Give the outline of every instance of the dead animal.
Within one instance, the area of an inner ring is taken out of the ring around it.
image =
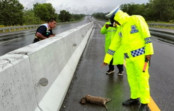
[[[106,98],[95,96],[87,95],[81,99],[80,103],[84,105],[84,104],[89,103],[101,105],[105,107],[107,110],[106,103],[112,100],[110,98]]]

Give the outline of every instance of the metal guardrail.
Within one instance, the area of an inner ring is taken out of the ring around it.
[[[40,25],[27,25],[25,26],[16,26],[8,27],[0,28],[0,32],[9,32],[22,30],[26,30],[36,28]],[[150,28],[151,27],[156,26],[161,26],[170,27],[174,27],[174,24],[170,24],[158,23],[149,23]]]
[[[170,24],[160,23],[149,23],[148,25],[151,27],[157,26],[164,27],[174,27],[174,24]]]
[[[153,35],[161,38],[170,40],[174,41],[174,31],[169,30],[171,31],[169,31],[160,29],[150,28],[150,32],[152,36]]]
[[[159,37],[171,40],[174,40],[174,31],[170,32],[172,31],[167,31],[151,28],[150,27],[151,34]],[[25,26],[16,26],[8,27],[0,28],[0,33],[9,32],[11,32],[23,30],[27,30],[36,28],[41,25],[27,25]],[[155,26],[170,27],[174,27],[174,24],[170,24],[158,23],[149,23],[148,25],[151,27]]]
[[[0,28],[0,33],[9,32],[13,32],[18,31],[31,29],[38,28],[41,24],[37,25],[32,25],[18,26],[4,27]],[[71,22],[59,22],[59,26],[61,24],[66,24]],[[75,20],[74,22],[76,22]],[[72,22],[73,22],[73,21],[72,20]]]
[[[0,33],[8,32],[12,32],[16,31],[25,30],[37,28],[39,25],[27,25],[25,26],[16,26],[8,27],[0,28]]]

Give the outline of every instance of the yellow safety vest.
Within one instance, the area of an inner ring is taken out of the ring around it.
[[[109,64],[116,50],[117,51],[120,47],[127,55],[127,56],[131,57],[135,57],[142,54],[149,55],[150,55],[154,54],[153,47],[151,39],[151,37],[148,26],[143,17],[138,15],[129,16],[129,15],[125,13],[120,10],[119,10],[116,15],[115,14],[114,20],[118,21],[121,25],[118,30],[116,34],[115,35],[114,39],[112,41],[110,46],[109,47],[107,54],[105,55],[104,62]]]

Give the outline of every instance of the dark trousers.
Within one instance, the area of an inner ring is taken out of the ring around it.
[[[112,59],[109,65],[109,71],[115,70],[114,69],[114,65],[112,65],[113,63],[113,59]]]
[[[113,63],[113,59],[112,59],[109,65],[109,71],[115,70],[114,69],[114,65],[112,65]],[[123,65],[117,65],[117,67],[119,71],[120,74],[123,70]]]
[[[117,67],[119,71],[120,74],[123,70],[123,65],[117,65]]]

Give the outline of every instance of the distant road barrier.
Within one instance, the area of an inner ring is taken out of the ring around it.
[[[161,38],[170,40],[174,41],[174,31],[172,30],[171,30],[167,29],[169,30],[165,29],[153,28],[149,28],[151,33],[151,35],[153,35]]]
[[[162,27],[166,27],[170,28],[173,27],[174,29],[174,24],[170,24],[160,23],[149,23],[148,25],[151,27],[159,27],[157,26]]]
[[[0,28],[0,33],[11,32],[25,30],[34,29],[38,27],[40,25],[28,25],[24,26],[16,26],[6,27]]]
[[[20,31],[25,30],[34,29],[38,28],[41,24],[37,24],[39,25],[32,25],[18,26],[4,27],[0,28],[0,33],[11,32]],[[58,24],[60,25],[61,24],[67,24],[70,22],[59,22]],[[74,22],[76,22],[75,20]]]
[[[24,26],[16,26],[6,27],[0,28],[0,33],[11,32],[25,30],[38,28],[37,27],[41,25],[26,25]],[[174,29],[174,24],[170,24],[160,23],[149,23],[148,25],[151,27],[159,27],[157,26],[162,27],[170,27],[168,28],[173,27]]]

